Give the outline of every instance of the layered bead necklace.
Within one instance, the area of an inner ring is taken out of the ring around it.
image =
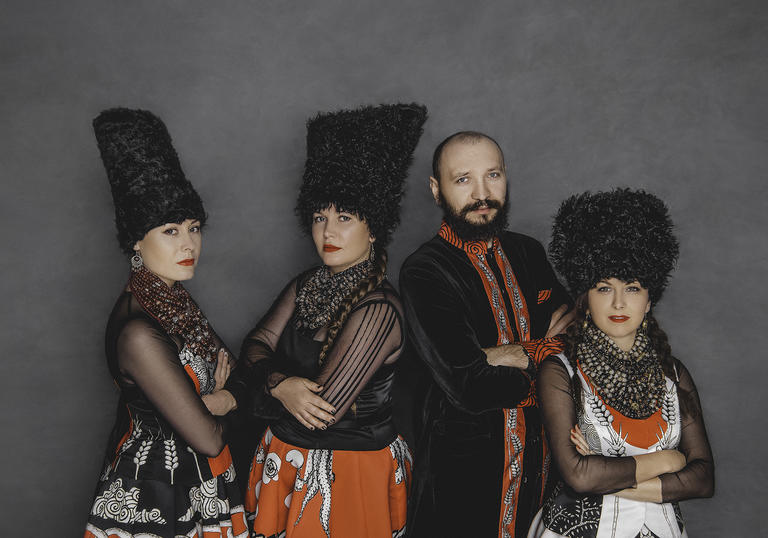
[[[373,265],[368,259],[336,274],[332,274],[327,266],[321,266],[314,270],[298,292],[295,302],[296,307],[295,324],[298,329],[316,330],[329,324],[342,302],[349,294],[364,278],[368,277]]]
[[[642,331],[638,331],[632,348],[626,352],[621,350],[613,340],[590,322],[582,332],[582,340],[577,347],[576,354],[578,362],[582,370],[589,378],[604,401],[627,417],[638,419],[650,416],[659,409],[663,401],[665,386],[665,381],[661,363],[652,347],[646,334]]]
[[[163,329],[170,334],[180,336],[193,355],[211,362],[217,358],[217,346],[207,320],[186,289],[177,281],[171,288],[155,274],[142,266],[131,271],[129,285],[133,295],[144,309],[148,313],[159,322]]]

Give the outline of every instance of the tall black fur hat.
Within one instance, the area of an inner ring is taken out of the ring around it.
[[[203,225],[206,217],[201,199],[183,173],[179,160],[166,127],[160,119],[148,111],[114,108],[103,112],[92,121],[98,145],[111,187],[116,213],[119,246],[127,253],[133,252],[133,246],[151,229],[169,222],[180,222],[186,219],[198,219]]]
[[[574,297],[591,289],[598,281],[612,277],[627,282],[636,280],[649,291],[650,300],[654,305],[660,299],[677,260],[679,251],[678,242],[672,231],[673,225],[666,206],[658,197],[643,191],[623,188],[593,194],[588,192],[570,197],[562,203],[555,218],[549,252],[555,267],[566,280]]]
[[[334,205],[337,209],[354,213],[366,222],[378,245],[384,247],[389,242],[391,234],[399,221],[399,210],[404,181],[427,116],[426,107],[416,104],[398,104],[362,107],[358,109],[319,114],[307,122],[307,158],[296,210],[304,230],[310,231],[313,212]]]

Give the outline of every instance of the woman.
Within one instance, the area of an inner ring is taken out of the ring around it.
[[[390,391],[396,362],[401,352],[404,331],[400,299],[386,279],[386,254],[384,249],[397,222],[406,172],[426,118],[426,109],[416,105],[391,105],[319,115],[308,123],[307,149],[308,155],[297,210],[302,226],[310,232],[322,264],[290,281],[269,311],[245,339],[241,357],[259,377],[257,392],[263,397],[255,412],[272,420],[254,455],[245,502],[257,536],[343,537],[347,536],[390,537],[404,534],[411,459],[406,443],[398,436],[392,423]]]
[[[213,415],[224,415],[236,405],[233,396],[222,388],[229,374],[229,357],[220,340],[180,282],[192,278],[200,256],[202,227],[207,219],[200,198],[184,175],[164,123],[148,111],[113,109],[103,112],[94,121],[94,130],[112,189],[120,247],[127,253],[132,253],[130,277],[110,316],[106,333],[106,350],[109,369],[121,393],[118,417],[108,448],[106,465],[98,484],[85,533],[85,537],[125,537],[134,536],[189,537],[248,536],[241,497],[237,488],[229,450],[224,442],[221,425]]]
[[[641,191],[621,190],[574,196],[563,203],[555,219],[550,252],[556,269],[565,277],[576,300],[581,320],[568,329],[564,354],[546,359],[539,370],[537,391],[552,454],[563,479],[537,516],[528,536],[617,537],[655,536],[668,537],[687,536],[677,501],[713,495],[713,463],[696,389],[686,368],[672,355],[666,336],[651,313],[663,293],[679,252],[665,204],[654,196]]]

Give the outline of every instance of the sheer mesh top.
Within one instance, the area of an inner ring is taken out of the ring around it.
[[[371,443],[378,446],[385,437],[391,442],[394,430],[391,424],[391,387],[394,375],[394,364],[400,356],[403,340],[402,304],[392,286],[386,281],[378,288],[369,293],[355,305],[328,352],[322,365],[318,363],[319,353],[328,330],[325,326],[312,333],[296,328],[294,313],[297,290],[303,280],[301,276],[289,283],[257,326],[245,337],[240,359],[260,373],[259,378],[263,380],[262,399],[256,406],[255,413],[272,418],[272,428],[281,439],[302,446],[344,449],[370,449]],[[336,408],[336,422],[325,431],[309,431],[288,414],[277,401],[265,394],[287,376],[306,377],[323,386],[320,396]]]
[[[190,376],[181,364],[179,355],[184,343],[168,335],[157,322],[138,303],[130,292],[124,292],[118,300],[111,314],[106,331],[106,353],[110,372],[121,390],[121,402],[130,408],[132,416],[157,417],[157,421],[150,421],[162,429],[166,422],[184,441],[198,453],[211,457],[218,455],[224,447],[222,426],[206,408]],[[124,414],[119,419],[112,437],[119,436],[126,431],[127,424],[119,424],[126,421]],[[214,335],[217,346],[222,347],[221,339]],[[125,409],[121,404],[120,414]],[[114,438],[110,445],[116,445]]]
[[[550,357],[543,362],[538,375],[537,390],[541,410],[553,457],[564,481],[576,491],[587,494],[605,494],[633,486],[635,482],[635,463],[632,457],[610,457],[599,455],[581,456],[569,438],[571,428],[577,423],[576,410],[573,398],[571,381],[566,368],[557,357]],[[703,421],[698,394],[690,374],[680,362],[676,361],[681,399],[686,392],[690,395],[689,402],[690,410],[682,415],[680,444],[677,449],[686,456],[687,464],[680,472],[660,475],[664,503],[709,495],[713,479],[713,460]]]

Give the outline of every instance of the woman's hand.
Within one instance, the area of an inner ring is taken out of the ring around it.
[[[217,364],[214,374],[215,386],[212,392],[216,392],[223,389],[231,372],[231,367],[229,357],[229,355],[223,347],[218,351]]]
[[[571,442],[575,445],[576,449],[582,456],[586,456],[595,454],[590,448],[577,423],[570,431],[570,438]]]
[[[660,452],[666,453],[667,459],[666,457],[669,466],[666,472],[671,473],[677,472],[681,470],[685,467],[687,462],[685,457],[682,453],[677,450],[673,449],[669,449],[667,450],[663,450]]]
[[[336,412],[335,408],[316,394],[322,390],[322,386],[308,379],[300,377],[288,377],[271,389],[271,395],[279,400],[285,408],[289,412],[301,423],[310,430],[319,429],[326,429],[327,425],[335,421],[333,414]]]
[[[202,397],[203,402],[213,416],[223,416],[233,410],[237,407],[236,401],[233,395],[228,391],[223,389],[212,393],[204,395]]]
[[[229,391],[223,389],[231,372],[230,358],[224,347],[218,351],[217,364],[214,374],[215,385],[213,391],[209,394],[203,395],[202,399],[211,414],[217,416],[221,416],[225,415],[237,407],[236,401],[233,396]]]
[[[623,498],[637,501],[659,503],[663,503],[662,495],[661,480],[657,477],[645,481],[637,484],[636,487],[624,489],[614,493],[615,496]]]

